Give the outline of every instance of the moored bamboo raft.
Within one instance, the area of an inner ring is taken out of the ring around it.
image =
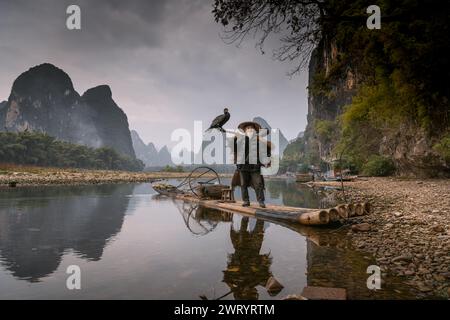
[[[219,200],[210,200],[200,199],[187,194],[177,194],[173,197],[185,201],[194,202],[205,207],[224,211],[232,213],[240,213],[252,216],[286,221],[298,223],[304,225],[320,226],[347,219],[354,216],[361,216],[370,213],[370,204],[363,203],[340,205],[334,208],[324,209],[317,209],[293,207],[268,204],[266,208],[259,207],[258,204],[252,204],[248,207],[243,207],[242,202],[238,201],[233,203],[227,202],[223,202]]]

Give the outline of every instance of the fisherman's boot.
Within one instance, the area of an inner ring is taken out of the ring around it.
[[[262,184],[258,184],[257,189],[256,187],[255,191],[259,205],[262,208],[266,208],[265,201],[264,188]]]
[[[257,199],[260,207],[262,208],[266,208],[265,202],[264,191],[261,187],[254,191],[256,191]]]

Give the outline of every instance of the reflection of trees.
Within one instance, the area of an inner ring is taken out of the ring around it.
[[[268,192],[269,191],[271,198],[276,199],[282,198],[281,197],[282,191],[285,184],[285,181],[271,180],[268,179],[265,181]]]
[[[315,192],[315,190],[301,184],[292,182],[288,182],[283,180],[267,180],[267,188],[270,194],[271,198],[282,198],[284,205],[289,206],[293,206],[309,208],[320,208],[320,195]]]
[[[65,251],[71,249],[80,256],[89,260],[100,260],[108,240],[120,231],[129,199],[126,195],[132,193],[134,187],[130,185],[105,185],[101,186],[64,187],[33,189],[18,189],[2,194],[1,200],[8,202],[8,207],[0,209],[0,261],[16,277],[34,282],[50,274],[57,269]]]
[[[235,299],[257,299],[258,297],[256,286],[260,285],[264,286],[271,275],[270,268],[272,260],[269,254],[260,254],[262,244],[264,237],[264,220],[257,220],[253,230],[248,231],[248,227],[249,217],[244,217],[241,221],[240,229],[236,231],[231,224],[230,236],[235,252],[228,255],[228,261],[227,270],[223,271],[224,275],[223,280],[229,287]]]

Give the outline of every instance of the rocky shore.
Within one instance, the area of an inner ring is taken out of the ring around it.
[[[402,277],[417,293],[417,298],[450,298],[450,180],[419,180],[388,178],[365,178],[350,182],[345,182],[344,187],[348,201],[370,201],[373,205],[373,214],[355,219],[347,234],[354,246],[359,250],[371,253],[376,259],[383,272]],[[341,191],[335,191],[337,198],[343,196]],[[341,183],[331,183],[338,188]]]
[[[117,171],[95,170],[67,169],[45,168],[21,167],[13,168],[0,168],[0,188],[45,185],[74,185],[99,184],[137,182],[151,182],[158,179],[183,178],[190,174],[187,172],[133,172]]]

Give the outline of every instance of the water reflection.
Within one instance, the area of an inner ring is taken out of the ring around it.
[[[97,186],[22,189],[11,192],[7,191],[2,192],[2,201],[0,205],[0,248],[1,256],[0,263],[16,277],[33,282],[37,282],[46,277],[57,269],[63,256],[68,250],[72,250],[79,256],[87,260],[96,261],[101,259],[105,246],[120,230],[122,226],[129,199],[125,196],[134,190],[132,185],[103,185]]]
[[[189,231],[193,234],[199,236],[205,235],[214,230],[219,222],[231,222],[233,214],[221,211],[208,209],[199,205],[195,203],[186,202],[180,201],[173,201],[174,204],[178,209],[182,216],[184,222]]]
[[[366,284],[368,275],[365,271],[369,265],[376,264],[375,260],[371,257],[353,249],[350,242],[339,229],[319,228],[304,226],[287,222],[268,219],[263,220],[235,215],[217,210],[194,206],[178,204],[180,211],[186,210],[183,215],[188,229],[194,234],[199,235],[200,233],[192,231],[200,229],[207,230],[205,223],[213,227],[209,231],[213,230],[219,221],[230,223],[229,237],[235,252],[227,254],[227,268],[223,272],[223,281],[229,287],[230,291],[215,299],[221,299],[231,295],[237,300],[254,300],[259,299],[258,286],[265,287],[269,278],[273,275],[271,270],[272,258],[270,252],[261,253],[266,228],[272,223],[280,225],[306,237],[307,249],[305,258],[307,262],[307,286],[313,286],[339,288],[346,288],[348,299],[392,299],[394,292],[396,298],[413,298],[409,288],[404,286],[399,278],[385,276],[385,290],[375,292],[367,289]],[[233,219],[237,220],[238,226],[236,229]],[[203,226],[200,228],[192,228],[192,225]],[[271,296],[277,296],[279,292],[274,292]],[[195,224],[187,222],[195,220]],[[397,291],[393,288],[403,288]]]
[[[155,196],[149,184],[126,184],[119,185],[55,187],[3,190],[0,195],[0,297],[63,298],[196,298],[207,293],[208,298],[265,299],[272,298],[264,288],[269,278],[274,275],[286,288],[275,298],[281,298],[288,294],[299,294],[305,285],[343,287],[347,289],[349,298],[372,297],[373,293],[366,288],[366,269],[374,260],[352,249],[343,234],[336,230],[315,228],[273,220],[261,220],[202,207],[189,203]],[[322,206],[325,198],[314,190],[281,181],[267,181],[267,202],[306,207]],[[65,265],[74,262],[82,266],[87,285],[80,292],[67,292],[65,285]],[[404,290],[400,283],[382,278],[386,281],[386,290],[376,293],[375,297],[392,298],[399,294],[391,288]],[[41,282],[32,285],[26,282]]]
[[[333,193],[327,193],[323,192],[323,189],[314,187],[309,187],[303,184],[293,181],[279,180],[273,179],[275,180],[268,180],[267,189],[272,199],[278,199],[280,204],[288,206],[292,206],[310,208],[328,208],[336,205],[336,200],[333,195]]]
[[[249,217],[243,217],[240,222],[239,230],[235,230],[232,223],[230,229],[230,238],[234,248],[234,252],[228,255],[227,262],[227,269],[223,271],[223,282],[227,284],[235,299],[258,299],[258,292],[256,288],[258,285],[265,286],[271,275],[270,269],[272,261],[269,253],[261,253],[261,249],[264,238],[265,224],[264,220],[256,220],[252,229],[249,225]]]
[[[270,270],[272,259],[269,253],[260,253],[264,239],[264,233],[268,225],[265,221],[253,218],[236,216],[231,213],[218,210],[205,208],[191,203],[181,201],[173,200],[182,215],[184,222],[189,231],[195,235],[205,235],[215,229],[219,222],[226,223],[230,223],[230,228],[229,235],[234,251],[227,256],[227,268],[223,272],[223,282],[231,289],[226,293],[217,299],[223,298],[231,294],[236,299],[254,300],[258,298],[257,286],[265,286],[272,274]],[[240,225],[235,229],[235,221]]]

